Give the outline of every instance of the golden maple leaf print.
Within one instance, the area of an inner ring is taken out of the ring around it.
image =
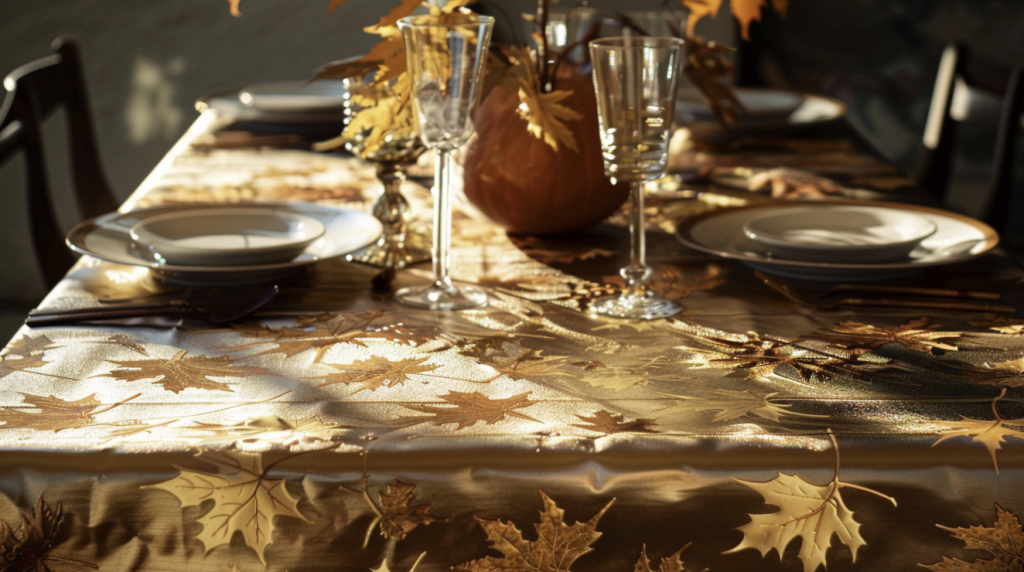
[[[828,431],[837,455],[835,475],[831,482],[823,486],[812,484],[797,475],[786,475],[780,472],[776,478],[764,483],[735,480],[762,495],[766,504],[777,506],[781,510],[771,513],[750,515],[751,521],[738,529],[745,535],[740,544],[724,553],[731,553],[750,548],[757,549],[764,557],[772,550],[777,550],[781,560],[787,546],[794,540],[801,539],[801,547],[798,555],[803,564],[804,572],[814,572],[821,566],[826,566],[826,552],[831,545],[833,535],[849,547],[854,563],[858,550],[867,543],[859,533],[860,524],[853,517],[853,513],[844,503],[840,490],[849,489],[870,493],[889,501],[896,507],[895,499],[871,489],[842,482],[839,478],[839,451],[834,435]]]
[[[277,329],[248,325],[237,327],[236,331],[244,337],[257,338],[254,342],[220,348],[229,351],[236,351],[271,344],[273,347],[256,353],[249,357],[282,353],[288,359],[309,350],[315,350],[314,363],[319,363],[329,348],[342,343],[365,346],[359,338],[374,337],[365,330],[372,322],[382,316],[384,312],[377,310],[371,310],[349,314],[326,313],[314,316],[305,316],[296,321],[294,326]]]
[[[215,502],[212,509],[196,520],[204,526],[197,539],[203,544],[206,554],[218,546],[229,544],[234,533],[240,530],[246,544],[253,549],[265,565],[265,548],[273,542],[274,520],[277,516],[292,517],[307,520],[298,509],[298,500],[287,491],[284,479],[272,479],[267,476],[270,467],[263,469],[261,455],[229,451],[217,451],[203,450],[198,458],[217,467],[218,472],[195,471],[178,467],[179,475],[169,480],[141,488],[163,490],[176,496],[183,507],[196,506],[208,500]]]
[[[7,346],[7,351],[0,358],[0,378],[15,372],[25,370],[29,368],[38,368],[50,362],[44,360],[45,351],[59,347],[45,335],[34,336],[26,335],[17,339]]]
[[[54,564],[64,562],[96,569],[95,565],[82,561],[50,556],[50,552],[58,545],[56,538],[63,522],[63,513],[61,502],[51,506],[40,496],[35,506],[27,515],[22,515],[22,521],[16,530],[4,521],[0,522],[0,569],[12,572],[28,572],[49,571]]]
[[[646,552],[646,546],[643,547],[641,555],[634,569],[635,572],[688,572],[684,564],[681,560],[681,553],[690,545],[688,544],[670,556],[662,558],[659,566],[656,570],[651,568],[651,563]],[[705,568],[703,572],[708,572]]]
[[[367,360],[356,361],[351,364],[325,364],[339,372],[330,375],[312,378],[321,381],[320,387],[337,384],[356,385],[355,393],[365,390],[374,391],[381,387],[392,387],[403,384],[412,375],[422,374],[436,370],[440,365],[422,365],[431,358],[410,358],[393,361],[376,355]]]
[[[303,452],[337,447],[337,443],[331,440],[334,435],[349,426],[323,422],[319,417],[313,416],[295,420],[288,420],[272,415],[247,420],[243,423],[230,425],[199,422],[195,427],[184,428],[213,433],[213,437],[201,439],[198,444],[222,443],[230,439],[239,450],[250,453],[267,451],[279,446],[294,452]]]
[[[191,388],[221,391],[234,391],[224,383],[215,381],[213,377],[230,377],[241,378],[250,375],[276,375],[266,369],[256,366],[243,366],[235,365],[235,360],[228,356],[210,357],[203,355],[187,356],[187,350],[180,350],[170,358],[122,361],[112,360],[107,361],[120,367],[98,377],[110,377],[121,381],[132,382],[143,380],[152,380],[170,392],[179,393],[185,389]]]
[[[977,420],[962,416],[960,421],[938,422],[949,427],[950,431],[934,442],[932,447],[951,438],[963,436],[971,437],[973,442],[984,444],[991,456],[996,473],[999,473],[996,455],[1002,444],[1006,442],[1004,438],[1015,438],[1024,441],[1024,431],[1018,428],[1024,427],[1024,418],[1007,420],[1002,418],[998,411],[997,402],[1005,396],[1007,390],[1004,388],[992,402],[991,406],[995,419],[990,421],[982,420]]]
[[[956,538],[964,542],[966,549],[987,551],[992,558],[986,559],[977,559],[973,562],[967,562],[959,559],[944,557],[942,561],[931,565],[918,564],[922,567],[935,572],[995,572],[1020,570],[1024,561],[1024,529],[1015,515],[996,504],[997,519],[992,527],[974,526],[967,528],[953,528],[940,525],[935,526],[951,533]]]
[[[516,410],[528,407],[538,402],[527,399],[531,392],[527,392],[502,399],[492,399],[478,392],[468,393],[451,391],[446,395],[438,396],[446,402],[444,405],[404,405],[403,407],[430,415],[424,416],[401,417],[396,421],[409,426],[426,422],[436,426],[455,423],[457,431],[481,422],[491,425],[510,417],[536,422],[540,422]]]
[[[528,380],[539,377],[554,376],[568,376],[573,374],[566,369],[572,367],[568,357],[564,356],[542,356],[544,350],[531,350],[510,342],[500,342],[500,348],[488,348],[483,355],[478,358],[480,363],[495,369],[498,374],[484,381],[492,381],[500,377],[505,376],[515,381]]]
[[[22,406],[0,406],[0,422],[4,423],[1,427],[5,429],[20,428],[57,432],[63,430],[86,426],[95,422],[93,416],[101,406],[94,394],[76,401],[66,401],[55,396],[40,396],[23,393],[24,401]],[[27,409],[38,409],[38,412],[31,412]]]
[[[712,420],[716,422],[730,421],[746,415],[754,416],[773,421],[779,422],[782,416],[789,415],[808,417],[827,417],[827,415],[815,415],[790,411],[791,404],[780,404],[771,400],[778,394],[772,392],[762,397],[750,391],[742,391],[723,389],[708,389],[715,397],[698,397],[668,394],[663,394],[676,399],[675,403],[661,410],[698,411],[718,411]]]
[[[521,571],[571,572],[573,563],[581,556],[593,550],[589,546],[602,535],[597,529],[598,522],[613,503],[613,499],[588,521],[567,525],[564,521],[564,511],[541,490],[543,509],[540,513],[540,521],[535,527],[538,538],[533,541],[524,539],[522,533],[513,523],[476,518],[487,535],[491,548],[502,553],[502,557],[487,557],[455,566],[453,570],[468,572]]]
[[[804,383],[821,382],[833,375],[842,372],[854,374],[855,370],[848,366],[844,358],[796,346],[783,340],[764,339],[754,331],[742,336],[734,336],[712,333],[697,335],[686,332],[687,342],[675,348],[688,352],[690,356],[680,361],[696,369],[717,369],[728,370],[725,376],[752,379],[767,378],[773,374],[790,380],[795,377]]]
[[[420,525],[428,525],[434,522],[444,522],[444,519],[439,519],[429,513],[430,505],[414,504],[415,498],[413,491],[417,485],[398,478],[393,479],[386,487],[378,492],[379,507],[370,497],[368,485],[368,477],[364,475],[362,482],[362,492],[342,486],[344,491],[360,495],[375,516],[367,531],[364,548],[368,545],[373,530],[379,525],[381,536],[390,539],[402,540]]]
[[[657,423],[652,419],[637,419],[627,422],[622,414],[615,414],[602,409],[590,416],[575,415],[586,424],[574,424],[574,426],[589,430],[606,434],[629,432],[652,433],[657,432],[653,427]]]
[[[894,328],[882,327],[851,321],[845,321],[831,327],[821,329],[813,335],[815,339],[819,339],[839,348],[852,350],[855,355],[860,355],[888,343],[898,343],[912,350],[930,353],[934,349],[950,351],[958,351],[958,347],[946,342],[958,339],[964,334],[957,332],[936,331],[941,325],[930,323],[929,318],[923,317]]]

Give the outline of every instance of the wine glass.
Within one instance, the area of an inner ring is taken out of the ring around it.
[[[435,180],[433,243],[432,250],[434,282],[427,288],[404,288],[395,293],[395,298],[404,304],[435,310],[458,310],[486,305],[487,297],[482,291],[468,287],[455,288],[450,277],[451,210],[450,205],[452,153],[467,142],[474,130],[476,111],[480,103],[483,70],[487,57],[494,19],[485,15],[443,24],[420,15],[402,18],[398,23],[405,43],[411,86],[412,100],[417,113],[420,137],[424,144],[438,152]]]
[[[430,252],[411,243],[426,241],[409,236],[408,227],[410,207],[400,188],[405,176],[404,169],[415,162],[426,149],[412,125],[403,125],[383,133],[376,145],[371,148],[369,133],[354,133],[346,143],[346,149],[375,165],[377,176],[383,186],[383,192],[374,204],[373,215],[383,224],[383,232],[377,242],[361,252],[347,256],[348,260],[379,267],[398,269],[430,259]],[[352,120],[361,112],[380,106],[393,107],[399,96],[394,93],[390,84],[367,84],[358,80],[346,82],[350,95],[346,102],[346,112]]]
[[[647,288],[651,272],[645,261],[644,197],[643,190],[644,183],[663,177],[667,167],[667,156],[683,40],[666,37],[617,37],[597,40],[590,42],[602,148],[606,174],[613,182],[626,181],[631,185],[631,211],[630,215],[631,263],[619,272],[627,284],[621,295],[598,298],[589,305],[591,313],[610,317],[648,320],[669,317],[681,311],[682,307],[674,302],[657,297]]]

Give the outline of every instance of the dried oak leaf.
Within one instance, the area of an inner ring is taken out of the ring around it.
[[[16,531],[5,522],[0,520],[0,571],[11,572],[50,572],[52,563],[65,562],[96,569],[97,567],[89,563],[63,558],[51,557],[50,552],[55,547],[56,537],[63,521],[63,510],[60,502],[52,506],[40,497],[32,511],[22,517],[22,522]]]
[[[859,548],[867,544],[859,533],[860,524],[853,518],[853,512],[845,505],[839,489],[850,488],[871,493],[886,499],[896,505],[896,501],[892,498],[867,488],[847,484],[839,481],[838,468],[834,480],[826,486],[812,485],[797,475],[778,474],[776,478],[764,483],[735,480],[762,495],[766,504],[777,506],[780,510],[775,513],[750,515],[751,522],[739,528],[744,537],[740,544],[724,553],[731,553],[750,548],[757,549],[764,557],[772,550],[776,550],[781,558],[790,542],[800,537],[801,545],[799,555],[804,567],[804,572],[814,572],[820,566],[826,566],[826,553],[834,536],[849,547],[854,562]]]
[[[413,491],[417,485],[395,478],[386,488],[378,492],[378,498],[380,502],[380,525],[381,535],[387,538],[404,539],[406,535],[420,525],[427,525],[440,520],[429,514],[430,505],[413,504],[415,497]]]
[[[408,380],[408,376],[434,371],[441,366],[435,365],[422,365],[430,357],[418,358],[410,358],[394,361],[378,356],[374,356],[367,360],[356,361],[351,364],[325,364],[339,372],[325,376],[317,377],[310,379],[322,380],[321,387],[336,384],[353,384],[357,386],[354,393],[364,390],[374,391],[381,387],[392,387],[402,384]]]
[[[881,327],[852,321],[841,322],[835,326],[821,329],[812,336],[816,339],[828,342],[835,347],[852,350],[856,356],[888,343],[897,343],[903,345],[909,349],[929,353],[935,349],[958,351],[957,346],[946,343],[942,340],[953,340],[961,338],[963,333],[936,331],[940,324],[931,324],[929,318],[923,317],[894,328]]]
[[[93,416],[101,405],[94,394],[76,401],[69,402],[52,395],[46,397],[22,393],[24,401],[22,406],[0,406],[0,421],[4,422],[3,429],[21,428],[45,431],[58,431],[86,426],[95,422]],[[31,412],[26,409],[38,409],[38,412]]]
[[[653,433],[657,431],[652,428],[656,423],[654,419],[637,419],[627,422],[622,414],[615,414],[602,409],[590,416],[575,416],[586,424],[573,424],[577,427],[606,434],[629,432]]]
[[[521,531],[511,522],[494,521],[476,518],[486,533],[491,548],[504,554],[499,558],[490,556],[455,566],[453,570],[469,572],[494,572],[498,571],[519,572],[535,571],[540,572],[569,572],[574,562],[581,556],[593,550],[589,546],[603,534],[597,531],[597,523],[613,503],[613,499],[588,521],[567,525],[564,521],[564,512],[544,492],[540,491],[544,508],[540,513],[540,522],[535,525],[538,540],[530,541],[524,539]]]
[[[996,504],[997,519],[993,527],[973,526],[969,528],[953,528],[935,525],[941,529],[952,533],[954,537],[964,542],[966,549],[987,551],[993,558],[971,562],[945,557],[941,562],[929,565],[918,564],[922,567],[935,572],[997,572],[1020,570],[1024,559],[1024,529],[1015,515]]]
[[[748,415],[754,416],[773,421],[780,421],[782,416],[789,415],[808,417],[828,417],[824,415],[814,415],[789,411],[790,404],[779,404],[770,400],[778,394],[772,393],[762,396],[749,391],[740,391],[724,389],[709,389],[716,397],[705,398],[679,395],[664,394],[678,400],[664,410],[695,411],[718,411],[712,421],[719,422],[729,421]]]
[[[242,337],[257,338],[254,342],[220,348],[229,351],[237,351],[267,344],[274,344],[271,348],[258,352],[254,356],[282,353],[289,358],[309,350],[315,350],[314,362],[319,362],[329,348],[342,343],[365,346],[359,338],[373,337],[371,333],[367,333],[366,328],[383,314],[379,309],[348,314],[325,313],[313,316],[305,316],[296,321],[294,326],[275,329],[247,324],[235,328]]]
[[[1024,418],[1007,420],[1002,418],[998,411],[997,402],[1007,394],[1004,388],[992,403],[992,409],[995,419],[990,421],[977,420],[961,416],[961,421],[941,422],[941,424],[948,426],[951,430],[934,442],[932,446],[952,438],[961,436],[972,437],[972,442],[984,444],[990,454],[996,472],[999,473],[996,454],[1007,437],[1024,440],[1024,431],[1012,427],[1024,427]]]
[[[438,396],[446,402],[444,405],[403,405],[408,409],[429,414],[429,416],[402,417],[397,420],[406,425],[411,425],[427,422],[437,426],[448,424],[456,424],[456,431],[472,426],[481,421],[489,425],[504,420],[507,416],[535,422],[540,422],[517,411],[538,403],[529,399],[530,391],[502,399],[491,399],[479,392],[467,393],[450,391],[447,395]]]
[[[217,467],[218,472],[195,471],[178,467],[179,475],[167,481],[141,487],[163,490],[176,496],[183,507],[200,505],[205,501],[213,500],[213,507],[197,520],[204,527],[197,538],[204,546],[206,553],[219,546],[228,544],[236,532],[240,531],[246,544],[253,549],[265,565],[265,548],[273,542],[274,518],[278,516],[292,517],[307,520],[298,510],[298,500],[286,490],[284,479],[270,479],[263,467],[261,455],[229,451],[206,451],[201,452],[199,458]]]
[[[209,357],[204,355],[187,356],[187,350],[180,350],[170,358],[124,361],[106,360],[120,367],[98,377],[108,377],[127,382],[146,380],[153,380],[169,391],[179,393],[185,389],[192,388],[221,391],[232,391],[225,383],[214,381],[213,377],[245,377],[249,375],[275,375],[267,369],[256,366],[245,366],[235,365],[235,360],[229,356]]]

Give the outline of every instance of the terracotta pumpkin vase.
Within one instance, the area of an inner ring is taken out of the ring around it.
[[[576,138],[578,152],[561,145],[557,152],[527,131],[527,124],[516,112],[520,102],[517,94],[510,94],[502,87],[496,87],[478,109],[476,130],[477,134],[468,146],[464,160],[466,196],[476,207],[511,233],[542,235],[566,234],[584,229],[600,222],[616,211],[628,197],[629,185],[613,185],[604,174],[594,89],[591,78],[575,73],[558,79],[557,89],[571,89],[573,94],[561,102],[583,115],[581,120],[566,122]]]

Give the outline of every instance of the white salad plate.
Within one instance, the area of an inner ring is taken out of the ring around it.
[[[938,227],[928,216],[898,208],[867,206],[818,204],[806,207],[769,210],[755,216],[743,224],[743,231],[747,237],[765,246],[774,257],[796,260],[827,262],[886,262],[905,258],[926,238],[936,232]]]
[[[986,254],[998,244],[999,236],[991,227],[974,219],[950,212],[923,206],[863,201],[827,201],[830,206],[847,205],[898,209],[927,218],[935,224],[936,231],[924,239],[908,254],[898,259],[879,262],[852,262],[839,251],[831,261],[792,260],[777,257],[767,245],[749,238],[744,231],[744,226],[753,219],[768,214],[823,205],[821,201],[785,201],[760,203],[746,206],[721,208],[689,218],[677,228],[677,237],[690,248],[723,257],[742,261],[758,270],[785,277],[804,279],[843,281],[860,281],[877,280],[902,276],[933,267],[964,262]]]
[[[289,261],[297,257],[325,233],[325,225],[313,217],[286,211],[243,208],[208,208],[174,212],[148,218],[132,227],[130,234],[138,249],[148,250],[155,260],[174,265],[229,266],[271,264]]]
[[[73,251],[117,264],[147,267],[159,278],[167,282],[191,285],[237,285],[264,282],[295,274],[323,260],[341,257],[374,243],[382,232],[382,224],[371,215],[358,211],[307,203],[244,203],[244,208],[303,215],[317,220],[324,226],[325,232],[294,259],[275,263],[243,265],[183,265],[169,264],[157,258],[147,249],[137,248],[131,236],[131,229],[140,223],[155,217],[182,212],[196,213],[203,210],[223,208],[223,205],[180,205],[162,206],[124,213],[111,213],[83,222],[71,230],[66,241]]]
[[[349,96],[343,80],[326,79],[313,82],[302,80],[276,81],[257,84],[242,89],[239,93],[239,100],[245,105],[265,112],[286,113],[314,113],[332,111],[342,111]]]

